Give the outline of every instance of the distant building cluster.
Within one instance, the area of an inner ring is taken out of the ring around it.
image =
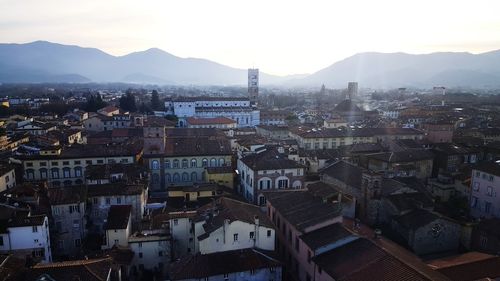
[[[31,98],[8,98],[9,107],[33,106],[32,114],[8,114],[0,119],[0,280],[222,280],[290,280],[295,281],[338,280],[493,280],[500,278],[499,265],[500,203],[496,196],[500,189],[500,105],[462,94],[451,98],[442,86],[416,94],[405,88],[384,93],[358,87],[358,82],[348,82],[346,89],[334,90],[324,87],[295,95],[259,88],[259,70],[249,68],[247,96],[206,94],[182,95],[180,88],[172,92],[129,91],[125,94],[106,94],[92,110],[80,105],[58,114],[49,111],[56,103],[50,100]],[[145,105],[128,108],[118,101],[124,96]],[[159,110],[148,109],[154,98]],[[29,104],[36,101],[45,105],[38,107]],[[70,104],[80,103],[75,97]]]

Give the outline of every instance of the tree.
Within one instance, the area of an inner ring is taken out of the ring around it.
[[[84,107],[84,111],[85,110],[89,112],[95,112],[99,109],[105,107],[107,104],[104,102],[99,94],[95,95],[90,95],[90,96],[87,100],[87,102]]]
[[[137,109],[135,101],[135,96],[130,92],[128,92],[128,93],[124,95],[119,99],[120,107],[125,110],[128,111],[133,112],[137,110]]]
[[[155,90],[152,91],[151,102],[151,109],[155,111],[163,111],[164,107],[165,106],[161,103],[158,92]]]

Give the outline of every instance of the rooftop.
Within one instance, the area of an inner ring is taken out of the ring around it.
[[[178,280],[202,278],[229,273],[233,273],[259,269],[264,268],[271,268],[280,267],[281,263],[277,260],[271,257],[270,253],[258,251],[254,249],[244,249],[240,250],[226,251],[203,255],[195,255],[188,256],[171,265],[171,280]]]
[[[244,164],[254,170],[278,170],[285,169],[304,168],[304,166],[300,164],[295,161],[288,159],[286,155],[281,154],[277,151],[273,149],[268,149],[262,152],[250,154],[240,159]]]
[[[32,267],[29,271],[27,280],[41,280],[37,278],[47,275],[54,280],[60,281],[67,280],[75,280],[98,281],[107,280],[112,264],[111,258],[102,258],[98,259],[80,260],[50,263],[44,264],[38,264]]]
[[[314,196],[306,191],[267,191],[263,193],[266,199],[290,224],[294,225],[297,230],[302,231],[306,230],[309,227],[314,226],[323,222],[337,217],[341,215],[341,209],[338,205],[330,203],[324,203],[322,199]]]
[[[130,205],[112,205],[109,209],[106,226],[106,229],[126,229],[128,225],[129,219],[131,214],[131,210],[132,206]]]
[[[236,124],[236,121],[226,117],[220,117],[206,118],[190,117],[188,118],[187,119],[187,123],[193,125],[207,125],[226,124]]]
[[[300,237],[308,247],[314,251],[315,250],[322,247],[346,238],[353,236],[353,234],[342,226],[342,223],[335,223],[330,225],[307,233],[300,236]]]

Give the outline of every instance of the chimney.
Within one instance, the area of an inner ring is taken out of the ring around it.
[[[374,238],[376,239],[380,239],[382,234],[382,233],[381,229],[378,229],[378,228],[374,230]]]
[[[259,226],[259,216],[255,215],[254,218],[254,224],[257,226]]]

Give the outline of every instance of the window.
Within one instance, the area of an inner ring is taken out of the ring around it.
[[[171,161],[167,160],[165,162],[165,167],[166,169],[170,169],[171,167],[170,162]]]
[[[75,165],[80,165],[81,163],[81,161],[79,160],[77,161],[76,159],[74,162]]]
[[[34,233],[38,232],[38,230],[37,226],[32,226],[32,232]]]
[[[64,166],[68,166],[69,165],[69,161],[63,161],[63,164]]]
[[[225,273],[223,276],[224,280],[229,280],[229,274]]]
[[[95,197],[92,199],[93,203],[94,204],[98,204],[98,199],[99,198]]]
[[[43,168],[41,169],[40,170],[40,178],[43,179],[47,179],[48,176],[47,169]]]
[[[59,177],[59,170],[57,168],[53,168],[52,170],[51,168],[51,174],[53,179],[58,179]]]
[[[233,235],[233,239],[235,242],[238,241],[238,234],[237,233]]]
[[[182,181],[185,182],[189,181],[189,176],[187,172],[183,172],[185,173],[182,173]]]
[[[183,159],[182,162],[182,168],[188,168],[188,160],[187,159]]]
[[[82,177],[82,168],[80,167],[75,167],[75,177]]]
[[[197,173],[196,172],[192,172],[191,175],[191,180],[192,182],[196,182],[197,180]]]
[[[33,167],[33,163],[31,162],[27,162],[26,165],[28,167]]]
[[[3,246],[4,244],[3,236],[0,236],[0,246]]]
[[[210,161],[210,167],[216,167],[217,166],[217,162],[215,158],[212,158]]]
[[[111,203],[111,198],[108,197],[105,199],[106,205],[110,205]]]
[[[47,162],[41,162],[38,164],[42,167],[46,167],[47,166]]]
[[[485,202],[485,213],[488,213],[486,214],[490,213],[491,209],[491,202]]]
[[[116,198],[117,204],[121,204],[122,203],[121,200],[122,202],[121,198],[122,197],[119,197],[117,199]]]
[[[486,236],[482,235],[480,237],[480,245],[483,249],[487,247],[488,239]]]
[[[175,169],[179,168],[179,159],[178,161],[177,159],[173,161],[173,168]]]
[[[491,182],[495,181],[494,180],[494,176],[493,175],[489,175],[489,179],[487,179]]]
[[[255,231],[254,233],[253,231],[249,233],[249,237],[250,239],[254,239],[255,235]]]
[[[174,173],[173,178],[173,182],[177,183],[180,182],[180,175],[178,173]]]
[[[278,188],[287,188],[288,186],[288,179],[281,179],[283,180],[278,180]]]
[[[143,258],[143,253],[141,251],[138,256],[140,257],[138,258]]]
[[[478,177],[479,178],[481,174],[479,171],[476,171],[476,177]]]
[[[69,178],[71,177],[70,172],[70,168],[65,167],[67,168],[63,168],[63,177],[65,178]]]
[[[203,159],[202,162],[202,167],[207,167],[208,165],[208,159]]]
[[[219,161],[219,166],[224,166],[225,164],[225,159],[224,158],[220,158]]]
[[[480,183],[478,182],[474,182],[473,186],[473,190],[475,191],[479,191]]]
[[[157,160],[153,160],[151,166],[152,164],[152,169],[154,170],[158,170],[159,168],[159,161]]]
[[[197,166],[197,160],[193,158],[192,160],[191,158],[191,166],[192,168],[196,168]]]
[[[86,165],[92,165],[92,160],[86,160],[85,163],[86,161]]]
[[[168,184],[169,183],[173,180],[171,180],[171,175],[167,173],[165,176],[165,180]]]
[[[40,242],[39,241],[38,239],[34,239],[34,242],[35,244]]]
[[[159,251],[158,254],[159,257],[162,257],[163,255],[163,251]]]
[[[75,239],[74,243],[75,241],[75,247],[80,247],[81,245],[81,240],[79,239]]]
[[[487,195],[491,197],[493,196],[493,187],[489,186],[487,188]]]
[[[178,219],[174,219],[174,221],[173,219],[174,225],[178,225]]]
[[[477,204],[477,202],[478,198],[473,196],[472,197],[471,202],[471,206],[472,208],[476,208]]]
[[[119,244],[119,240],[117,239],[115,239],[114,242],[115,245],[118,245]]]
[[[270,231],[272,230],[267,230],[267,237],[271,237],[272,232]]]
[[[58,162],[51,162],[51,165],[54,166],[58,166]]]
[[[139,248],[142,248],[142,242],[139,242],[138,245]]]

